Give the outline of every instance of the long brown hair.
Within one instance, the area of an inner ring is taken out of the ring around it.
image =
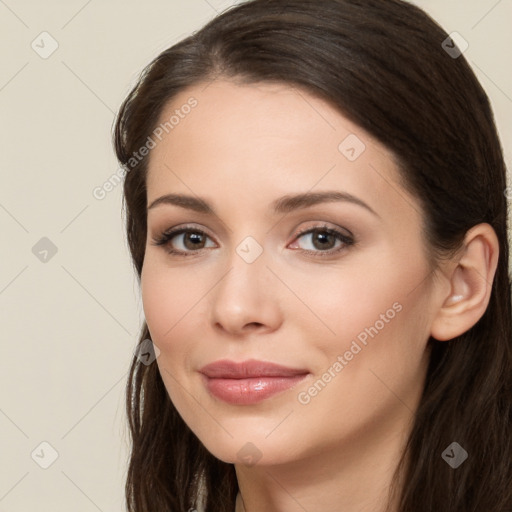
[[[147,158],[133,158],[154,130],[164,106],[185,88],[220,77],[245,83],[278,82],[298,87],[327,101],[391,150],[397,159],[404,186],[417,197],[425,218],[425,239],[434,262],[459,248],[468,229],[483,221],[493,226],[499,241],[499,259],[488,307],[479,321],[463,335],[444,343],[431,338],[432,352],[422,397],[399,469],[403,474],[399,512],[468,511],[501,512],[512,509],[512,355],[511,296],[507,226],[506,168],[489,100],[462,54],[457,58],[446,49],[447,33],[421,9],[399,0],[252,0],[227,10],[199,30],[161,53],[142,72],[138,82],[120,107],[114,130],[114,144],[118,160],[127,171],[124,184],[124,202],[128,243],[139,280],[144,259],[146,235],[146,188]],[[126,403],[132,446],[126,483],[126,501],[129,512],[187,511],[201,506],[207,512],[233,511],[238,487],[234,466],[216,459],[184,423],[168,396],[156,364],[144,365],[134,356],[128,380]],[[469,453],[469,459],[455,470],[442,460],[441,453],[455,440]],[[150,338],[147,323],[143,324],[139,342]]]

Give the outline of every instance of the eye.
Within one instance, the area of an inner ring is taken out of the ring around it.
[[[313,227],[299,232],[295,236],[292,248],[296,248],[297,240],[309,238],[309,245],[311,248],[302,249],[303,252],[317,256],[328,256],[342,251],[355,243],[353,238],[333,228],[323,225]],[[200,253],[203,249],[208,248],[205,244],[206,240],[211,238],[204,231],[198,228],[188,226],[184,226],[179,228],[169,230],[162,233],[153,238],[152,245],[165,247],[167,252],[179,256],[190,256]],[[173,243],[173,239],[179,239],[181,247],[176,248]],[[340,243],[336,248],[336,242]]]
[[[205,248],[205,239],[210,237],[205,232],[199,229],[185,226],[183,227],[166,231],[153,238],[153,245],[160,246],[165,246],[167,251],[171,254],[189,256],[200,251]],[[181,246],[185,248],[176,249],[171,242],[174,238],[181,239]],[[180,235],[186,235],[183,237]]]
[[[302,231],[297,234],[294,243],[296,246],[298,240],[303,238],[309,241],[309,248],[303,249],[304,252],[313,254],[315,256],[327,256],[344,250],[355,243],[353,238],[344,234],[337,230],[324,225],[325,226],[316,226]],[[341,243],[336,247],[335,245],[337,241]]]

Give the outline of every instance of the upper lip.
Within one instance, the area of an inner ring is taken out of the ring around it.
[[[287,367],[273,363],[252,359],[237,363],[229,360],[221,360],[208,364],[198,371],[210,378],[227,378],[236,379],[262,377],[290,377],[307,374],[308,370]]]

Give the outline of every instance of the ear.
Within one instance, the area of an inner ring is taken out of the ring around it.
[[[481,223],[468,230],[464,239],[462,251],[458,253],[457,259],[451,267],[450,273],[447,277],[450,285],[450,293],[440,298],[441,304],[431,325],[431,336],[440,341],[450,340],[469,330],[484,314],[488,306],[499,255],[499,242],[493,228],[487,223]]]

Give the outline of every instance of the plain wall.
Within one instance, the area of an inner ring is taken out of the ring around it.
[[[198,28],[231,3],[218,0],[85,1],[49,1],[8,0],[0,2],[0,173],[0,228],[1,232],[0,307],[2,356],[0,360],[0,512],[25,512],[29,510],[89,512],[124,511],[124,483],[128,453],[124,390],[128,369],[143,316],[140,296],[126,245],[121,208],[121,184],[99,201],[92,192],[119,169],[111,145],[111,129],[115,113],[144,66],[158,53]],[[448,33],[456,30],[470,43],[465,55],[491,98],[509,169],[512,149],[512,76],[506,48],[512,48],[512,2],[492,0],[421,0],[416,2],[441,23]],[[51,51],[51,38],[38,35],[45,30],[58,44],[58,49],[46,59],[39,54]],[[51,463],[53,450],[59,455],[47,469],[40,467]]]

